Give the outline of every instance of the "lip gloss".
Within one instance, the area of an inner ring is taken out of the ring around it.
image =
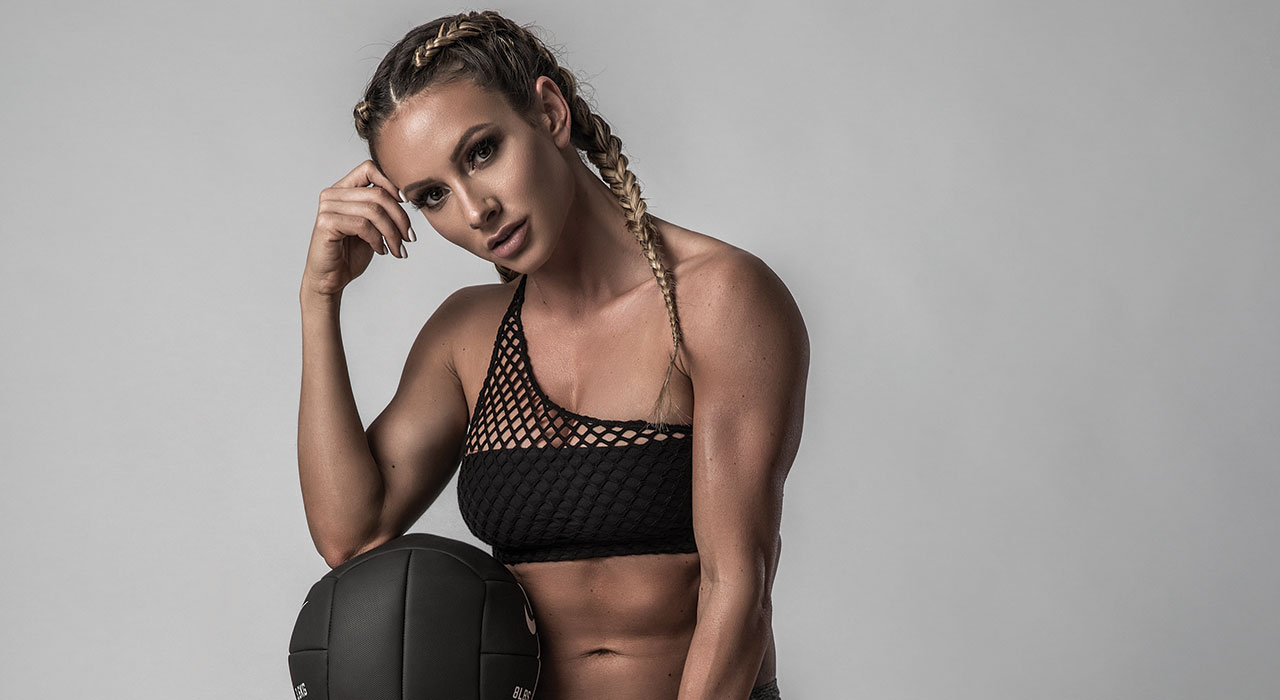
[[[522,247],[527,234],[528,224],[527,219],[523,224],[514,231],[501,243],[491,251],[500,258],[511,258]]]

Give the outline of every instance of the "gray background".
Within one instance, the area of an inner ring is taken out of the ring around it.
[[[1280,6],[1271,2],[887,2],[499,3],[519,23],[534,21],[595,90],[595,103],[622,140],[655,214],[755,252],[786,280],[805,315],[813,347],[805,437],[787,485],[783,558],[774,594],[780,688],[788,699],[1274,698],[1280,690],[1280,560],[1278,242],[1280,206]],[[290,698],[286,644],[305,591],[327,570],[307,535],[295,462],[301,336],[296,296],[319,193],[367,156],[349,114],[383,52],[412,26],[463,7],[404,2],[6,3],[0,34],[3,86],[0,440],[0,698]],[[344,336],[360,413],[367,425],[391,397],[413,336],[436,305],[457,286],[496,280],[492,267],[448,244],[417,217],[420,238],[406,261],[380,256],[344,297]],[[451,487],[415,528],[469,541]]]

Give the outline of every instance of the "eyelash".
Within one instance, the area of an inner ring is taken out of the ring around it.
[[[472,146],[467,155],[467,162],[470,166],[474,161],[477,153],[487,147],[491,151],[488,157],[483,160],[487,162],[493,158],[496,153],[498,144],[497,139],[491,136],[487,136]],[[425,189],[420,193],[418,198],[410,201],[414,208],[419,210],[424,209],[433,210],[439,207],[443,199],[441,199],[432,204],[427,203],[424,197],[437,188],[433,186]]]

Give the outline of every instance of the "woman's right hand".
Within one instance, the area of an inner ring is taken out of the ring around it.
[[[400,258],[408,257],[405,243],[417,239],[411,232],[409,217],[401,206],[397,189],[377,168],[371,160],[365,160],[334,185],[321,191],[316,219],[307,256],[301,291],[327,296],[336,296],[368,267],[374,253],[386,254],[388,247]]]

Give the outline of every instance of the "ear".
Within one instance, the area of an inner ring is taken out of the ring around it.
[[[538,110],[537,118],[542,127],[546,129],[558,148],[564,149],[570,144],[572,123],[569,105],[558,87],[552,79],[546,76],[540,76],[536,79],[534,91]]]

